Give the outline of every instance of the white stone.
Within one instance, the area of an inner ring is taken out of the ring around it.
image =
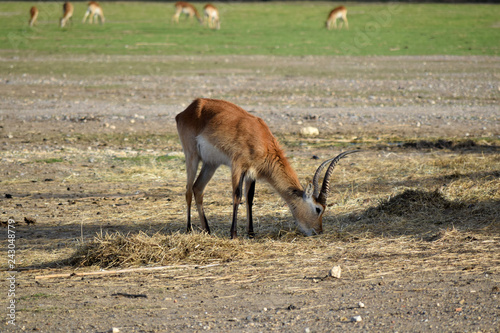
[[[309,127],[305,127],[301,128],[300,133],[301,135],[306,136],[315,136],[319,135],[319,131],[318,128],[314,127],[313,127],[307,126]]]
[[[351,318],[351,322],[361,322],[362,320],[361,316],[359,315],[355,315],[357,316],[354,316]]]
[[[329,272],[329,276],[339,279],[340,279],[341,275],[341,267],[339,266],[334,266]]]

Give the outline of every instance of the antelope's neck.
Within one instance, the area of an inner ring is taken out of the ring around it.
[[[293,201],[299,196],[301,197],[303,193],[303,189],[296,173],[282,152],[280,152],[274,156],[274,160],[269,165],[269,171],[265,173],[265,178],[288,204],[293,204]]]

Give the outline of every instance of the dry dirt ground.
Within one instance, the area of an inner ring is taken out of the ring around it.
[[[2,331],[75,332],[106,332],[116,327],[121,332],[274,332],[499,332],[500,322],[500,149],[500,58],[491,57],[364,57],[360,58],[196,57],[95,57],[90,67],[84,57],[0,57],[0,176],[1,263]],[[231,205],[227,170],[221,170],[207,189],[206,205],[214,235],[185,235],[184,166],[173,117],[198,96],[228,99],[264,119],[281,141],[301,179],[310,177],[320,161],[351,147],[364,149],[340,162],[325,219],[325,234],[307,239],[296,231],[288,209],[269,186],[258,184],[255,206],[257,238],[252,240],[245,238],[244,209],[240,209],[240,240],[228,240]],[[76,265],[85,260],[85,252],[74,252],[97,237],[102,243],[115,232],[126,237],[145,237],[164,257],[134,262],[105,254],[108,264]],[[299,130],[307,125],[319,128],[319,137],[302,137]],[[166,250],[153,237],[171,237],[177,244]],[[327,276],[333,265],[342,267],[341,279]],[[15,259],[14,273],[8,272],[9,259]],[[15,310],[7,308],[15,299]]]

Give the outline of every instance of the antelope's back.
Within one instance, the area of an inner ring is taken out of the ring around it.
[[[196,99],[182,112],[176,116],[177,127],[182,141],[182,136],[189,132],[190,136],[201,137],[233,160],[235,159],[247,161],[262,159],[270,150],[275,151],[279,146],[276,140],[268,127],[263,120],[250,114],[240,107],[234,104],[223,100],[207,99]]]

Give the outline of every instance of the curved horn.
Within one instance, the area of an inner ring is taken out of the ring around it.
[[[314,190],[313,195],[313,197],[317,199],[320,191],[318,182],[319,178],[320,175],[326,165],[335,159],[336,158],[332,158],[325,161],[319,166],[314,175],[312,181]]]
[[[352,151],[347,151],[340,154],[331,160],[331,162],[325,174],[320,194],[317,198],[317,201],[321,204],[325,206],[326,206],[326,203],[329,191],[330,179],[334,168],[339,161],[341,159],[349,154],[358,152],[361,150],[350,150]]]

